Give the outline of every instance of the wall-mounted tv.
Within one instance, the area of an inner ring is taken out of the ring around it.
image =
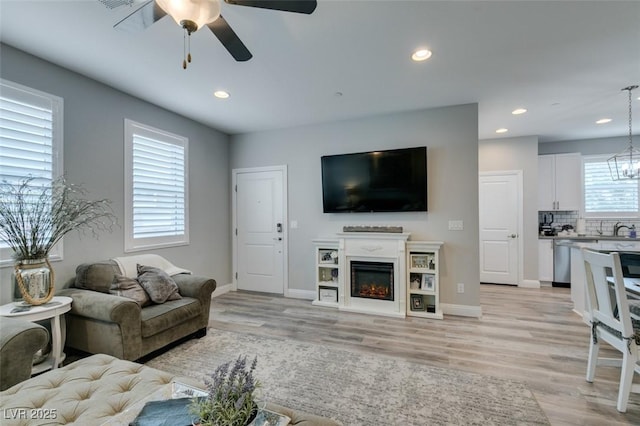
[[[323,211],[327,213],[366,212],[394,212],[427,211],[427,147],[422,147],[325,156],[321,157],[322,179]]]

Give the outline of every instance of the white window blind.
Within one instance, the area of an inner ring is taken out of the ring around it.
[[[57,177],[62,169],[62,140],[63,102],[62,98],[32,89],[6,80],[0,80],[0,181],[5,181],[11,184],[17,184],[29,176],[34,178],[33,185],[50,185],[53,178]],[[0,242],[0,265],[10,264],[10,251],[6,245]],[[50,259],[61,259],[61,243],[50,254]]]
[[[187,139],[127,120],[125,122],[126,140],[130,141],[126,149],[130,154],[127,168],[130,205],[126,209],[131,212],[127,222],[127,251],[143,250],[151,247],[170,246],[188,243],[187,184]]]
[[[586,217],[605,217],[609,216],[622,217],[637,217],[639,212],[638,180],[622,180],[616,181],[612,180],[607,160],[611,156],[602,156],[583,156],[584,188],[584,211]]]

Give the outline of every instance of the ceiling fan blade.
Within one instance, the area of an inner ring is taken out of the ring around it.
[[[114,28],[127,32],[138,32],[143,30],[162,18],[167,14],[154,0],[150,0],[142,6],[114,25]]]
[[[252,58],[252,55],[224,18],[220,15],[216,20],[211,23],[207,24],[209,28],[215,35],[234,58],[235,60],[240,62],[247,61]]]
[[[268,9],[307,14],[311,14],[316,8],[317,4],[316,0],[225,0],[226,3],[231,4]]]

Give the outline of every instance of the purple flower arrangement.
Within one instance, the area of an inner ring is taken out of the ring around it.
[[[255,400],[254,392],[261,385],[256,379],[254,373],[257,363],[257,356],[248,366],[246,356],[239,356],[233,365],[230,361],[219,366],[205,381],[208,393],[208,397],[194,400],[191,405],[191,412],[199,417],[201,426],[244,426],[250,423],[257,412],[257,404]]]

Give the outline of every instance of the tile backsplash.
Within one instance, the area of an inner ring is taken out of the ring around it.
[[[586,219],[586,235],[600,235],[598,231],[601,231],[605,235],[612,235],[615,224],[619,222],[623,225],[630,227],[635,224],[637,230],[640,223],[640,221],[637,222],[629,219],[619,219],[612,218],[604,220],[594,219]],[[539,222],[541,225],[544,221],[544,215],[553,215],[553,221],[552,226],[559,231],[563,225],[572,225],[575,229],[577,221],[579,218],[579,212],[575,211],[550,211],[539,211]],[[629,229],[623,227],[618,234],[620,236],[627,236],[629,233]]]

